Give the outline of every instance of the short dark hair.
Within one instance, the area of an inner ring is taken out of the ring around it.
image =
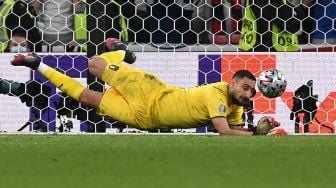
[[[256,80],[255,76],[249,71],[244,69],[243,70],[239,70],[235,72],[232,78],[234,79],[236,78],[241,79],[245,77],[246,77],[252,80],[256,81]]]

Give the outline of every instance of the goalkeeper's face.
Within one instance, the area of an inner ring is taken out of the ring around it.
[[[230,84],[230,94],[234,103],[238,105],[243,106],[249,105],[251,101],[250,100],[255,94],[255,87],[256,81],[253,80],[245,77],[241,79],[233,79]]]

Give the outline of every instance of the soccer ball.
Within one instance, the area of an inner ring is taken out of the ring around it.
[[[270,69],[262,72],[261,73],[257,79],[257,86],[262,95],[269,98],[275,98],[281,96],[284,92],[286,88],[287,84],[287,82],[283,74],[280,70],[276,69]]]

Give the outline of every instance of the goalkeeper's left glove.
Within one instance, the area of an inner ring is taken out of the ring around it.
[[[279,127],[281,125],[280,122],[276,121],[275,118],[267,116],[266,117],[265,115],[266,119],[267,117],[273,127]]]
[[[279,127],[280,125],[280,123],[273,118],[269,116],[265,116],[263,117],[258,121],[256,129],[256,134],[261,135],[266,135],[269,131],[275,127]]]

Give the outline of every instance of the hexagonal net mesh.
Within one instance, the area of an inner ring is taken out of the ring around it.
[[[250,105],[246,106],[242,117],[244,127],[254,126],[262,116],[271,116],[277,119],[289,133],[335,133],[335,84],[333,71],[336,65],[334,55],[336,40],[335,20],[336,14],[336,3],[330,0],[318,1],[309,0],[271,1],[247,0],[230,0],[226,1],[212,0],[134,0],[130,1],[110,0],[24,0],[20,1],[6,0],[0,2],[0,49],[1,53],[0,100],[0,132],[70,132],[74,133],[85,132],[132,133],[164,132],[173,133],[211,133],[216,132],[210,122],[203,124],[196,128],[187,129],[181,125],[181,129],[171,128],[155,128],[143,131],[117,121],[118,118],[97,115],[95,108],[83,105],[56,87],[38,71],[33,71],[24,67],[16,67],[9,65],[14,55],[20,53],[37,53],[42,59],[43,63],[72,78],[89,89],[101,92],[107,91],[112,87],[89,72],[88,60],[95,56],[106,52],[105,42],[106,38],[115,38],[127,44],[127,48],[137,56],[136,62],[129,66],[144,70],[163,80],[166,84],[186,88],[223,81],[230,82],[233,75],[237,70],[247,69],[257,78],[262,71],[270,69],[278,69],[282,71],[288,83],[286,90],[280,97],[270,99],[264,96],[258,90]]]

